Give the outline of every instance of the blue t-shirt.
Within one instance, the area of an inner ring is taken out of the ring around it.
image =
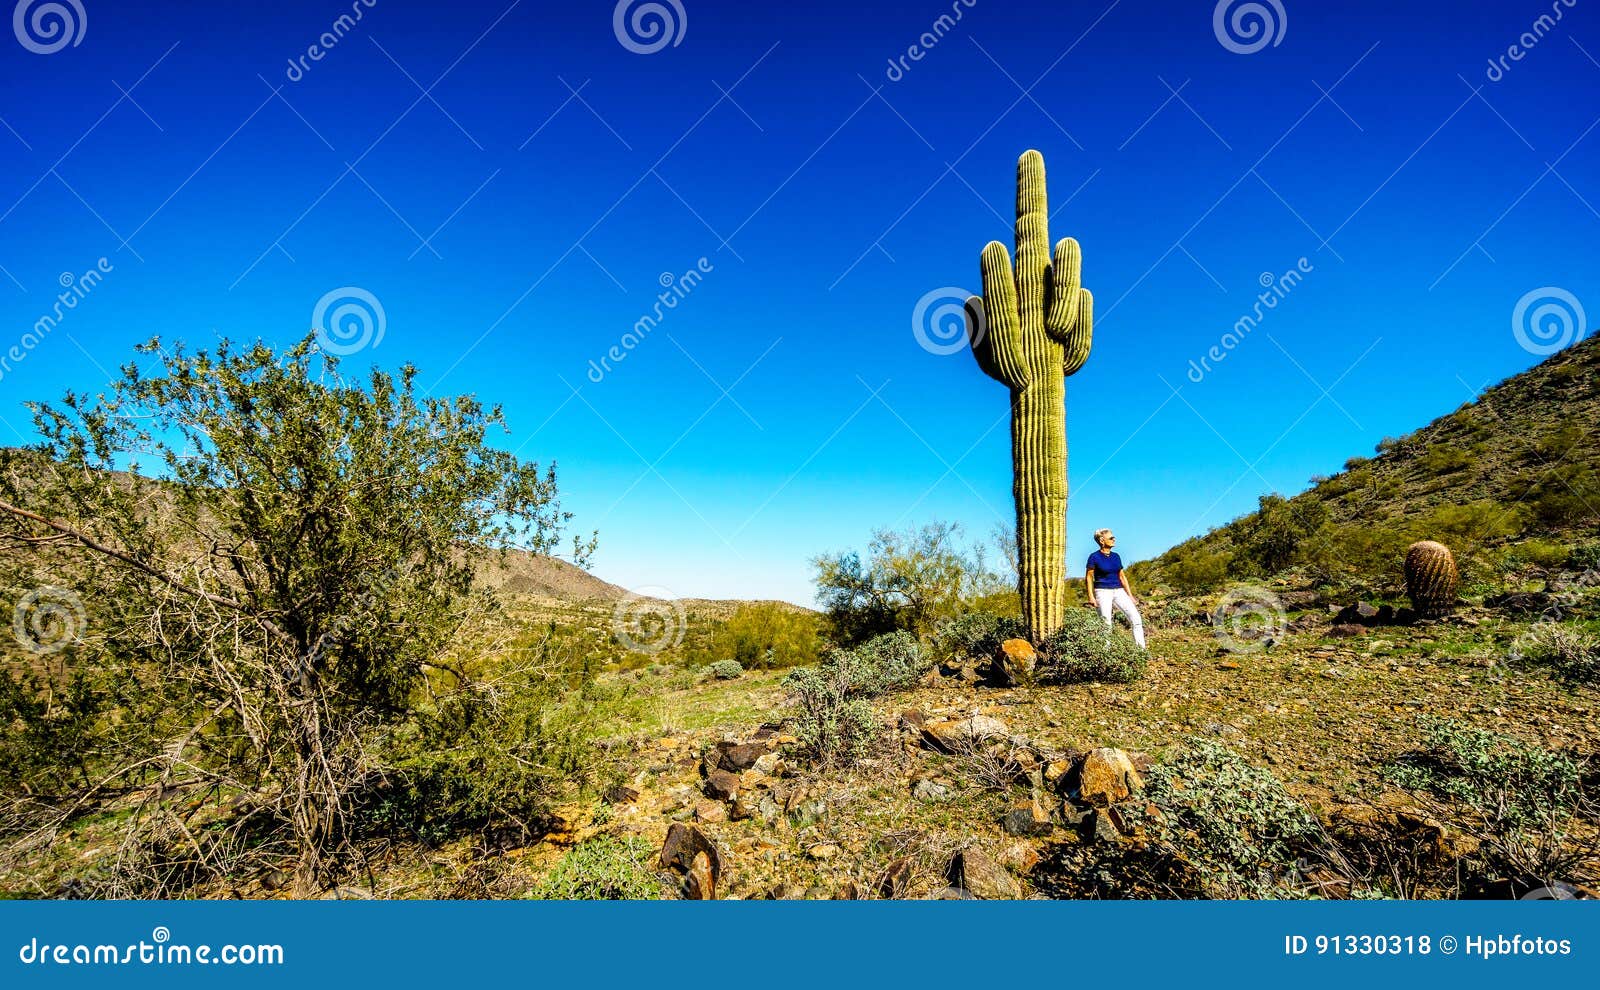
[[[1115,589],[1121,587],[1120,577],[1123,566],[1119,555],[1115,552],[1107,553],[1098,550],[1089,556],[1086,569],[1094,571],[1094,586],[1098,589]]]

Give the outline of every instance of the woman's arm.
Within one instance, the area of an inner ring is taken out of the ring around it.
[[[1119,570],[1119,578],[1122,588],[1128,593],[1130,597],[1137,597],[1133,591],[1127,577],[1126,569]]]
[[[1088,602],[1091,607],[1098,607],[1095,592],[1095,580],[1096,570],[1091,566],[1086,569],[1085,581]]]

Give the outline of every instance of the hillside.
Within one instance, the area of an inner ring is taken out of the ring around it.
[[[1382,440],[1374,457],[1354,457],[1334,476],[1313,478],[1314,486],[1279,505],[1268,496],[1260,510],[1181,544],[1143,566],[1147,578],[1185,592],[1207,591],[1240,576],[1270,576],[1288,562],[1325,583],[1383,574],[1379,582],[1398,580],[1400,559],[1409,541],[1434,538],[1453,546],[1473,579],[1511,565],[1559,563],[1560,550],[1593,537],[1600,513],[1600,336],[1592,336],[1487,390],[1475,400],[1403,437]]]
[[[503,558],[487,562],[478,571],[479,579],[488,587],[504,592],[565,601],[591,601],[614,602],[628,595],[628,590],[600,579],[572,563],[551,556],[512,551]]]

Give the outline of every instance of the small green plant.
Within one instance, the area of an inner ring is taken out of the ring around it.
[[[1600,570],[1600,541],[1583,544],[1573,548],[1566,563],[1566,567],[1581,571]]]
[[[554,900],[644,900],[661,898],[661,885],[649,866],[655,852],[651,844],[638,837],[601,836],[577,845],[566,853],[527,896],[531,899]]]
[[[934,652],[941,659],[967,659],[978,660],[992,657],[1004,640],[1025,636],[1026,630],[1020,620],[986,611],[971,611],[945,622],[938,630],[934,643]]]
[[[1097,614],[1086,610],[1075,610],[1067,613],[1061,626],[1044,641],[1035,676],[1041,683],[1074,683],[1093,682],[1130,683],[1144,677],[1148,655],[1128,638],[1107,628]]]
[[[1213,898],[1279,898],[1304,896],[1296,884],[1295,864],[1301,853],[1318,843],[1322,828],[1306,807],[1287,792],[1275,776],[1214,741],[1195,736],[1173,760],[1151,767],[1146,777],[1146,795],[1160,811],[1146,823],[1153,835],[1197,870],[1201,896]]]
[[[1570,682],[1591,684],[1600,682],[1600,643],[1595,636],[1578,627],[1555,623],[1547,623],[1536,626],[1516,642],[1512,660],[1551,669],[1561,678]]]
[[[1552,808],[1569,808],[1577,800],[1582,788],[1582,766],[1571,757],[1519,741],[1515,738],[1441,719],[1429,718],[1422,720],[1425,748],[1396,762],[1386,769],[1386,776],[1400,786],[1463,802],[1509,826],[1525,826],[1542,818]]]
[[[879,636],[852,650],[833,650],[823,658],[822,667],[837,672],[852,696],[875,696],[912,686],[934,663],[911,633],[900,631]]]
[[[824,768],[837,768],[853,766],[868,755],[883,731],[867,701],[854,693],[846,671],[837,666],[817,668],[801,668],[788,675],[783,684],[793,692],[796,711],[794,730],[801,755]]]
[[[745,669],[737,660],[727,659],[708,664],[707,671],[713,678],[720,680],[734,680],[743,676]]]

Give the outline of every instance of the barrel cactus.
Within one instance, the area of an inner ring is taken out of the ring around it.
[[[1411,545],[1407,552],[1404,565],[1406,589],[1416,612],[1422,615],[1436,615],[1448,611],[1455,603],[1459,581],[1458,569],[1452,553],[1445,545],[1432,541],[1421,541]]]
[[[1062,238],[1050,254],[1045,172],[1041,153],[1030,149],[1019,159],[1015,235],[1015,266],[1004,243],[991,241],[981,252],[982,297],[972,297],[966,305],[969,343],[981,370],[1009,388],[1019,584],[1022,612],[1030,638],[1038,643],[1062,625],[1066,604],[1065,572],[1067,488],[1067,453],[1065,419],[1065,378],[1080,370],[1090,354],[1094,299],[1080,284],[1081,250],[1075,238]]]

